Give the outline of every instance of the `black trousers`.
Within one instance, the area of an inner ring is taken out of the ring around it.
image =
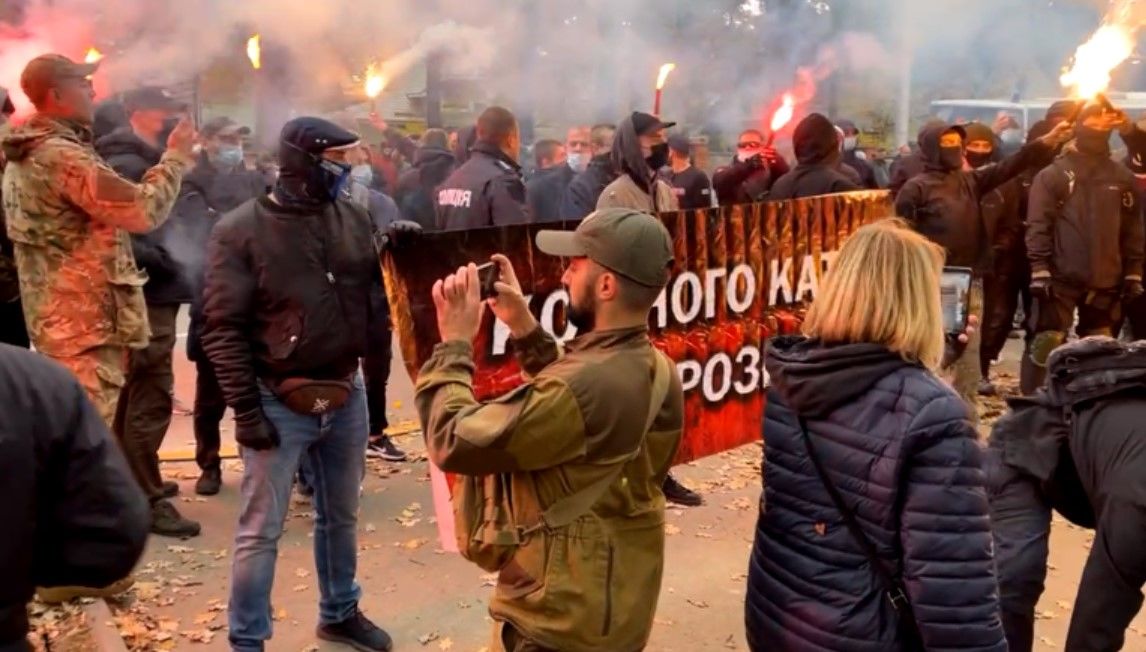
[[[372,327],[367,344],[367,352],[362,364],[366,389],[370,431],[370,436],[380,436],[389,426],[387,415],[387,387],[392,365],[392,347],[393,339],[390,321],[387,317],[382,326]]]
[[[1032,307],[1030,289],[1030,266],[1021,252],[997,254],[993,272],[984,277],[984,314],[980,355],[982,377],[988,380],[990,365],[1001,353],[1013,328],[1014,317],[1021,299],[1024,315],[1030,315]],[[1028,324],[1026,328],[1028,340],[1032,335],[1032,327]]]
[[[0,303],[0,343],[7,344],[23,348],[30,348],[30,342],[23,314],[21,301],[17,301]]]
[[[1054,284],[1050,299],[1037,299],[1033,301],[1032,313],[1029,318],[1036,336],[1042,333],[1055,332],[1070,333],[1076,310],[1078,314],[1077,334],[1081,337],[1114,334],[1114,328],[1121,323],[1122,313],[1121,299],[1117,291],[1091,292],[1071,287]],[[1026,395],[1032,394],[1045,383],[1046,369],[1035,365],[1030,361],[1028,345],[1023,358],[1020,381],[1022,392]]]
[[[220,450],[221,443],[220,426],[227,407],[212,364],[206,359],[196,360],[196,388],[193,409],[193,427],[196,444],[196,462],[201,470],[220,469],[221,465]]]

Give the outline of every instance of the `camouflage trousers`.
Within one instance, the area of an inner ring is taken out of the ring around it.
[[[82,355],[51,358],[71,371],[81,384],[109,431],[113,428],[120,395],[125,382],[125,372],[128,361],[128,349],[118,346],[102,346],[85,351]]]

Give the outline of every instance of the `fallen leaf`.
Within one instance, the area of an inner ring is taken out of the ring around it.
[[[307,569],[299,568],[295,570],[295,575],[300,578],[304,578],[309,577],[310,573]]]
[[[438,648],[441,650],[451,650],[453,647],[453,641],[449,638],[444,638],[439,641]]]
[[[178,620],[160,620],[158,623],[159,628],[164,631],[171,632],[178,631],[180,625]]]
[[[284,609],[280,608],[274,612],[273,616],[273,620],[278,621],[285,620],[288,616],[288,612]]]
[[[665,524],[665,531],[666,535],[671,536],[676,535],[681,533],[681,529],[677,526],[672,524]]]
[[[435,632],[431,632],[431,633],[420,636],[418,638],[419,643],[424,646],[428,645],[429,643],[439,639],[439,634]]]
[[[199,625],[205,625],[213,621],[217,616],[219,612],[209,612],[202,614],[198,615],[194,620],[194,624]]]
[[[168,545],[167,548],[168,552],[179,554],[193,553],[196,550],[190,547],[174,545]]]
[[[1052,646],[1052,647],[1056,646],[1055,642],[1049,638],[1044,636],[1040,638],[1040,642],[1048,646]]]
[[[693,606],[702,609],[706,609],[710,606],[706,601],[689,599],[686,601]]]
[[[153,641],[160,642],[170,641],[173,637],[172,633],[165,631],[160,631],[154,633],[151,637]]]
[[[371,523],[367,523],[364,528],[364,530],[368,533],[373,533],[377,531],[377,527],[375,525]]]
[[[293,592],[303,592],[307,590],[309,586],[300,584],[301,585],[295,585],[292,589]]]
[[[425,545],[429,540],[419,538],[409,540],[402,544],[402,547],[407,550],[415,550]]]

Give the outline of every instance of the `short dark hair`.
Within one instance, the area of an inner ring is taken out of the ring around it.
[[[611,142],[616,130],[615,125],[602,123],[595,125],[591,128],[590,136],[591,146],[597,148],[611,146]]]
[[[436,128],[432,128],[427,130],[422,136],[419,144],[424,147],[433,147],[443,149],[447,149],[449,144],[449,136],[445,130]]]
[[[484,110],[477,120],[477,140],[501,146],[507,144],[510,137],[517,132],[517,121],[512,112],[502,107],[494,106]]]
[[[551,161],[555,158],[558,151],[564,147],[563,143],[553,139],[544,139],[534,143],[534,154],[536,166],[541,169],[543,162],[547,160]]]

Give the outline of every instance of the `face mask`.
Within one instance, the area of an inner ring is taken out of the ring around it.
[[[977,152],[967,151],[966,156],[968,162],[972,168],[980,168],[990,163],[994,152]]]
[[[1108,147],[1110,132],[1082,126],[1075,128],[1075,136],[1078,149],[1083,152],[1092,153],[1104,153],[1108,151]]]
[[[576,172],[580,172],[586,170],[586,162],[582,154],[578,152],[572,152],[567,155],[567,165]]]
[[[844,137],[843,143],[844,151],[851,151],[855,150],[857,146],[858,138],[854,136]]]
[[[213,158],[213,162],[222,167],[229,168],[234,168],[240,166],[243,162],[243,150],[241,146],[228,145],[224,145],[219,147]]]
[[[652,170],[656,171],[665,166],[668,161],[669,147],[667,143],[661,143],[653,146],[652,145],[650,157],[646,158],[646,162]]]
[[[1025,140],[1024,135],[1020,129],[1005,129],[1000,135],[1000,139],[1004,146],[1014,147],[1017,146],[1021,146]]]
[[[943,168],[950,171],[959,170],[963,164],[963,150],[960,146],[953,147],[940,147],[940,163]]]
[[[311,172],[309,184],[307,184],[308,194],[318,191],[322,192],[323,196],[313,198],[333,202],[338,198],[350,177],[351,168],[349,164],[336,162],[320,158]]]
[[[760,153],[758,150],[737,150],[737,160],[741,162],[746,162]]]
[[[353,166],[350,173],[351,179],[357,183],[364,186],[369,186],[373,179],[373,170],[371,166],[367,164]]]

